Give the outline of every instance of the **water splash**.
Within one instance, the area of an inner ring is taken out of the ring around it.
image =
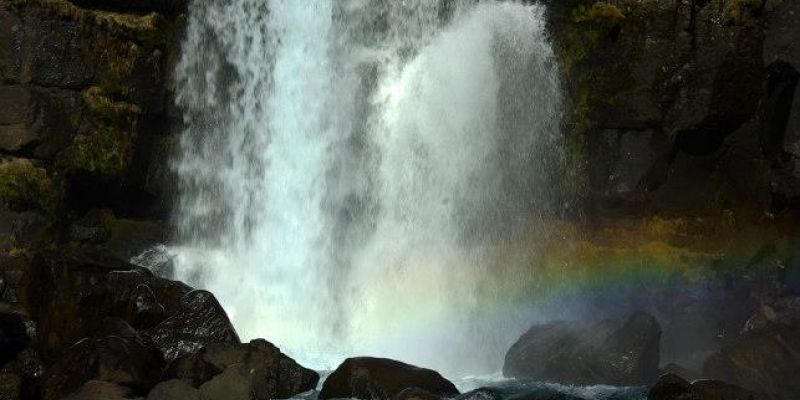
[[[487,250],[513,239],[535,219],[556,209],[549,174],[561,164],[558,140],[561,100],[557,70],[545,32],[542,7],[491,1],[400,1],[195,0],[190,7],[188,29],[177,71],[177,103],[184,112],[184,130],[175,164],[180,180],[180,202],[174,217],[181,241],[175,247],[177,276],[216,293],[243,337],[266,337],[312,368],[331,368],[345,355],[374,353],[447,370],[482,372],[497,370],[505,348],[528,320],[520,317],[525,307],[495,307],[502,302],[486,282],[503,266],[494,265]]]

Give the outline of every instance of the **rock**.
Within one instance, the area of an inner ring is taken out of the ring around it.
[[[287,398],[316,388],[320,376],[314,371],[303,367],[287,356],[281,353],[277,347],[262,339],[257,339],[245,344],[235,343],[213,343],[207,345],[196,353],[182,355],[170,364],[165,373],[166,377],[184,379],[196,386],[203,384],[220,372],[234,365],[240,365],[247,370],[255,400],[262,400],[281,398]]]
[[[31,344],[31,339],[28,333],[25,319],[20,313],[11,311],[7,305],[0,303],[0,369],[8,363],[14,360],[20,352]]]
[[[80,387],[77,391],[65,398],[67,400],[111,400],[134,399],[131,389],[112,383],[100,381],[90,381]]]
[[[460,395],[455,397],[454,399],[459,400],[500,400],[505,399],[503,395],[499,390],[492,388],[480,388]]]
[[[647,400],[755,400],[755,395],[751,392],[731,384],[714,380],[699,380],[695,381],[691,384],[682,378],[674,374],[664,374],[658,381],[648,392]]]
[[[183,380],[177,379],[162,382],[155,386],[146,397],[146,400],[203,400],[204,398],[199,390],[193,387]]]
[[[800,296],[790,296],[781,298],[769,304],[762,304],[759,308],[758,312],[748,319],[743,329],[743,333],[752,334],[775,327],[790,326],[800,324]]]
[[[750,390],[767,399],[793,399],[800,390],[800,385],[794,377],[794,371],[800,370],[800,326],[795,325],[790,327],[778,327],[754,334],[739,337],[732,343],[725,346],[710,356],[703,365],[703,374],[708,377],[731,383]]]
[[[34,322],[22,311],[6,304],[0,302],[0,400],[10,400],[34,398],[39,398],[39,381],[43,371],[43,367],[36,348],[36,335]]]
[[[226,314],[211,292],[196,290],[185,295],[181,300],[180,306],[176,313],[159,324],[149,331],[149,335],[164,354],[165,359],[169,362],[182,355],[196,352],[205,345],[216,343],[224,343],[239,344],[240,342],[237,334]]]
[[[602,346],[603,350],[613,354],[613,370],[616,375],[612,381],[622,384],[632,384],[654,382],[659,376],[659,344],[661,336],[661,329],[657,320],[652,315],[641,312],[635,312],[622,327],[611,333]]]
[[[20,284],[20,297],[38,325],[42,354],[48,362],[54,361],[62,350],[82,339],[93,335],[106,317],[117,317],[126,321],[136,329],[147,329],[161,321],[153,320],[159,318],[159,305],[164,308],[164,318],[178,311],[181,298],[191,289],[181,283],[157,278],[148,271],[100,254],[81,253],[75,254],[65,251],[60,253],[43,252],[35,254]],[[152,292],[159,304],[153,304],[148,292]]]
[[[391,399],[407,388],[414,387],[442,397],[450,397],[460,394],[455,386],[435,371],[414,366],[390,359],[366,357],[359,357],[346,359],[325,381],[318,399],[342,398],[377,399]]]
[[[661,371],[662,376],[665,375],[670,374],[679,376],[691,381],[701,378],[700,372],[689,369],[675,363],[669,363],[662,368]]]
[[[653,316],[639,312],[633,314],[624,325],[618,325],[608,320],[592,326],[575,322],[554,322],[534,326],[514,343],[506,355],[503,371],[504,376],[556,382],[568,384],[602,384],[631,385],[644,384],[655,381],[658,376],[660,327]]]
[[[15,400],[23,398],[22,395],[22,377],[16,373],[8,372],[0,372],[0,400]]]
[[[44,399],[58,399],[62,396],[75,390],[82,384],[90,380],[96,380],[118,384],[129,388],[139,394],[147,393],[160,379],[164,363],[161,355],[149,339],[139,334],[121,319],[110,318],[103,321],[102,327],[93,337],[82,340],[65,351],[62,357],[47,369],[44,381]]]
[[[132,323],[137,326],[145,329],[153,327],[161,321],[165,319],[166,315],[165,308],[159,302],[151,288],[144,284],[140,284],[134,289],[129,302],[127,315],[132,316],[133,320]]]
[[[676,374],[668,373],[661,376],[656,383],[649,389],[647,400],[697,400],[692,398],[691,389],[691,384]]]
[[[205,398],[211,399],[250,400],[255,399],[253,384],[251,375],[245,366],[241,364],[234,364],[227,367],[223,372],[201,386],[199,390]]]
[[[165,370],[164,376],[171,379],[177,379],[185,381],[196,388],[208,381],[222,371],[208,362],[203,357],[202,350],[198,353],[194,353],[181,355],[170,363]]]
[[[395,396],[394,396],[393,400],[438,400],[442,397],[433,394],[425,390],[415,387],[410,387],[403,390]]]
[[[691,390],[699,400],[756,400],[755,394],[738,386],[715,380],[696,380],[691,385]]]

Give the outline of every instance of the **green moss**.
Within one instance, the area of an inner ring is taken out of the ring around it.
[[[124,102],[115,102],[105,95],[104,90],[98,87],[92,87],[83,92],[83,97],[84,103],[93,117],[110,120],[126,117],[140,113],[140,109],[137,105]]]
[[[53,16],[81,22],[84,28],[100,30],[115,37],[133,40],[146,45],[164,45],[171,32],[171,27],[167,19],[160,14],[153,12],[146,15],[128,14],[97,10],[82,9],[67,0],[10,0],[11,4],[18,8],[33,6],[39,8]]]
[[[16,211],[39,210],[49,211],[52,207],[54,202],[52,183],[44,169],[37,167],[28,159],[13,159],[0,161],[0,202],[11,209]]]
[[[764,6],[765,0],[729,0],[724,2],[724,20],[726,24],[733,24],[731,25],[741,24],[753,17],[758,15]]]
[[[85,91],[83,95],[86,110],[92,127],[88,134],[80,135],[76,140],[73,146],[71,167],[107,176],[118,176],[125,171],[133,146],[136,129],[136,124],[140,110],[138,106],[123,102],[116,102],[104,95],[101,89],[94,87]]]
[[[620,24],[625,17],[621,11],[614,5],[607,2],[598,1],[590,7],[580,6],[573,10],[573,18],[575,22],[587,22],[595,24],[605,29],[609,30],[618,28]]]

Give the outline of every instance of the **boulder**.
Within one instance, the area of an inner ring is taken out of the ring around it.
[[[16,358],[20,352],[30,345],[32,340],[28,333],[25,317],[21,313],[12,311],[8,305],[0,303],[0,369]]]
[[[130,389],[113,383],[100,381],[90,381],[81,386],[77,391],[65,398],[65,400],[113,400],[134,399],[135,397]]]
[[[504,376],[570,384],[601,384],[634,385],[654,382],[658,377],[660,327],[656,319],[649,314],[638,312],[632,315],[625,324],[619,325],[611,321],[604,321],[594,325],[575,322],[552,322],[533,326],[513,344],[506,355],[503,371]]]
[[[411,387],[403,390],[395,396],[394,396],[393,400],[438,400],[442,397],[433,394],[423,389],[415,387]]]
[[[144,394],[159,382],[164,364],[161,354],[148,338],[139,334],[124,321],[117,318],[104,319],[101,329],[92,337],[80,341],[65,351],[63,355],[51,366],[47,369],[44,379],[44,399],[57,399],[77,389],[85,382],[95,380],[118,384],[130,388],[135,394]]]
[[[149,335],[161,350],[166,360],[170,362],[182,355],[196,352],[205,345],[220,343],[240,344],[237,334],[225,312],[211,292],[196,290],[186,294],[181,300],[180,306],[176,313],[163,321],[149,331]]]
[[[36,336],[33,322],[22,311],[0,302],[0,400],[10,400],[34,398],[39,398],[39,381],[43,371],[43,367],[36,348]]]
[[[739,337],[734,342],[723,347],[708,358],[703,366],[703,374],[708,377],[731,383],[750,390],[767,399],[793,399],[800,390],[800,384],[795,378],[795,371],[800,370],[800,325],[787,327],[774,327],[765,331]]]
[[[19,296],[37,322],[40,339],[40,348],[47,361],[51,362],[58,358],[60,352],[84,338],[92,336],[100,327],[106,317],[115,317],[123,319],[135,329],[148,329],[179,310],[181,297],[191,289],[182,283],[157,278],[149,271],[103,255],[86,253],[75,254],[65,251],[61,253],[42,252],[35,255],[20,284]]]
[[[147,396],[145,400],[202,400],[204,398],[199,390],[193,387],[188,383],[179,379],[174,379],[160,383],[153,388]]]
[[[440,397],[452,397],[460,393],[453,384],[435,371],[403,363],[399,361],[383,358],[359,357],[346,359],[325,381],[318,399],[342,398],[375,399],[391,399],[406,389],[412,387],[418,388]]]
[[[690,383],[676,374],[664,374],[658,381],[649,391],[647,398],[649,400],[756,400],[754,393],[731,384],[715,380],[698,380]]]
[[[181,355],[169,363],[164,373],[164,377],[175,380],[175,379],[184,381],[196,388],[208,381],[221,371],[203,359],[202,350],[200,352]]]
[[[210,399],[249,400],[255,399],[252,374],[243,364],[234,364],[229,366],[221,373],[202,385],[199,389],[203,397]]]
[[[691,384],[676,374],[668,373],[661,376],[657,382],[650,389],[648,393],[648,400],[693,400],[691,392]]]
[[[245,344],[237,343],[215,343],[207,345],[196,353],[182,355],[172,362],[166,370],[165,375],[169,378],[183,379],[197,387],[208,381],[214,376],[234,365],[240,365],[248,371],[248,376],[255,400],[263,400],[289,397],[314,389],[319,381],[319,375],[314,371],[303,367],[287,356],[281,353],[277,347],[262,339],[257,339]]]

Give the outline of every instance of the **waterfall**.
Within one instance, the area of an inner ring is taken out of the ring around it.
[[[187,32],[176,74],[176,101],[183,113],[183,131],[174,164],[179,180],[178,204],[174,216],[179,242],[173,246],[178,278],[215,292],[243,338],[265,337],[310,367],[333,368],[344,356],[374,354],[462,373],[498,370],[505,347],[525,323],[523,306],[498,309],[503,299],[493,280],[505,267],[492,261],[491,252],[558,208],[551,177],[561,164],[559,130],[561,103],[558,72],[546,33],[542,6],[510,2],[454,0],[193,0],[189,11]]]

